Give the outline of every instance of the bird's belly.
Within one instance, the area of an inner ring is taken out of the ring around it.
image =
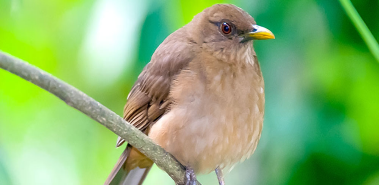
[[[242,84],[225,82],[225,84],[221,83],[209,84],[205,87],[200,85],[191,89],[185,86],[177,87],[177,91],[172,93],[172,97],[179,96],[180,101],[175,102],[171,108],[171,111],[166,114],[156,123],[151,128],[149,135],[154,141],[176,157],[182,164],[193,168],[196,173],[209,173],[217,167],[225,168],[229,168],[239,161],[244,160],[252,154],[256,147],[259,140],[262,128],[263,118],[264,95],[263,90],[263,81],[253,81],[257,79],[253,77],[251,82],[257,84]],[[228,87],[232,85],[235,87]]]

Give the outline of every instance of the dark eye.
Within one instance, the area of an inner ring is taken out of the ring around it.
[[[227,23],[225,22],[221,24],[221,29],[224,34],[230,34],[232,30],[232,27]]]

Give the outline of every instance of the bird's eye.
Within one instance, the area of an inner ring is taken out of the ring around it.
[[[230,34],[232,30],[232,27],[227,23],[225,22],[221,24],[221,29],[224,34]]]

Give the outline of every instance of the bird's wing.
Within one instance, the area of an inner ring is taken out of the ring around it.
[[[127,102],[124,108],[124,119],[140,130],[145,132],[149,125],[157,121],[168,109],[167,109],[171,102],[168,98],[172,81],[174,80],[177,74],[187,66],[194,56],[191,47],[192,42],[184,40],[181,34],[172,34],[159,46],[152,57],[151,62],[147,64],[139,76],[136,82],[132,88],[128,96]],[[117,146],[119,146],[125,141],[120,138],[117,142]]]
[[[158,120],[162,115],[168,111],[168,108],[171,103],[169,96],[171,83],[175,78],[188,64],[194,57],[193,51],[191,45],[196,44],[190,40],[186,40],[187,35],[179,29],[168,37],[166,39],[157,49],[153,55],[151,61],[145,67],[139,76],[136,82],[129,93],[126,104],[124,108],[124,119],[142,131],[147,134],[149,126]],[[122,155],[106,181],[105,184],[124,184],[120,181],[129,183],[128,179],[132,179],[138,183],[142,182],[152,163],[151,161],[133,147],[127,146],[126,151]],[[137,169],[144,169],[143,176],[140,178],[128,177],[131,172]],[[119,137],[117,141],[117,147],[123,144],[125,141]],[[123,178],[115,179],[116,174],[120,173]]]

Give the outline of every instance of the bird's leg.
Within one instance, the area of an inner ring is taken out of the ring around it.
[[[218,166],[215,170],[219,183],[219,185],[225,185],[223,173],[222,174],[222,169],[219,167]]]
[[[186,167],[185,180],[185,185],[196,185],[197,183],[196,176],[193,169],[190,167]]]

